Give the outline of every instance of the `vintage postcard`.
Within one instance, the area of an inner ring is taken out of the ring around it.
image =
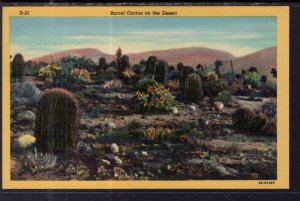
[[[2,189],[289,189],[289,7],[285,6],[185,6],[23,6],[4,6],[2,21],[3,43],[2,54],[2,160]]]

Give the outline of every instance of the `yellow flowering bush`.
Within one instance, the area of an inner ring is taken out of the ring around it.
[[[73,68],[72,67],[71,74],[73,77],[82,81],[90,82],[91,81],[91,77],[90,73],[85,69]]]
[[[53,82],[53,80],[56,76],[61,70],[62,69],[60,65],[53,62],[49,63],[46,67],[42,67],[39,71],[39,76],[40,76],[44,77],[46,82]]]
[[[136,92],[135,96],[140,105],[141,109],[145,111],[164,112],[171,112],[173,107],[177,105],[173,95],[172,95],[170,91],[161,84],[157,83],[154,83],[154,84],[147,87],[147,91],[146,92],[142,92],[138,91]]]
[[[144,133],[145,137],[147,137],[148,140],[160,140],[165,139],[170,137],[172,133],[171,130],[172,129],[159,127],[157,128],[151,127],[147,129]]]
[[[215,72],[211,71],[207,72],[207,75],[206,75],[209,81],[217,81],[218,79],[217,73],[216,75]]]
[[[168,88],[170,88],[170,90],[174,90],[178,89],[179,85],[179,80],[170,80],[168,83]]]

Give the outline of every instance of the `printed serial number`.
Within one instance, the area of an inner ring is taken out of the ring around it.
[[[259,181],[258,184],[275,184],[275,181]]]
[[[19,11],[19,15],[29,15],[29,11]]]

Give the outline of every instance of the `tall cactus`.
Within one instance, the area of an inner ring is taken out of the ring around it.
[[[195,73],[191,73],[187,78],[185,84],[185,98],[190,101],[196,102],[200,100],[202,100],[203,92],[202,87],[202,83],[200,77],[200,76]]]
[[[72,93],[64,89],[58,88],[54,88],[44,93],[44,94],[41,98],[37,114],[35,132],[37,147],[39,151],[43,152],[58,153],[62,153],[66,154],[68,150],[74,148],[78,139],[79,108],[79,104],[78,102]]]
[[[179,87],[180,89],[184,89],[186,80],[188,76],[189,75],[194,72],[194,69],[192,67],[188,66],[184,66],[181,72],[180,78],[179,81]]]
[[[24,59],[22,55],[22,54],[17,53],[19,54],[17,54],[15,55],[13,60],[12,63],[11,69],[12,71],[11,75],[15,82],[16,81],[18,80],[21,81],[23,80],[24,72],[24,66],[25,64]]]
[[[154,79],[159,83],[164,84],[166,79],[167,70],[168,66],[168,64],[164,61],[159,60],[158,63],[158,65],[156,65],[155,70]]]
[[[147,59],[146,64],[146,68],[144,72],[145,75],[154,75],[156,66],[158,65],[158,60],[155,56],[151,56]]]

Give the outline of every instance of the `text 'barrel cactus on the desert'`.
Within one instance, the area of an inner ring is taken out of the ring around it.
[[[185,83],[185,90],[184,88],[185,94],[185,98],[190,101],[196,102],[200,100],[202,100],[203,92],[202,88],[202,84],[200,76],[194,73],[193,73],[189,75],[188,76]]]
[[[76,144],[78,137],[79,108],[79,103],[71,92],[60,88],[54,88],[44,93],[44,94],[41,98],[37,114],[35,132],[37,146],[38,150],[42,152],[67,153],[68,150],[73,148]]]

